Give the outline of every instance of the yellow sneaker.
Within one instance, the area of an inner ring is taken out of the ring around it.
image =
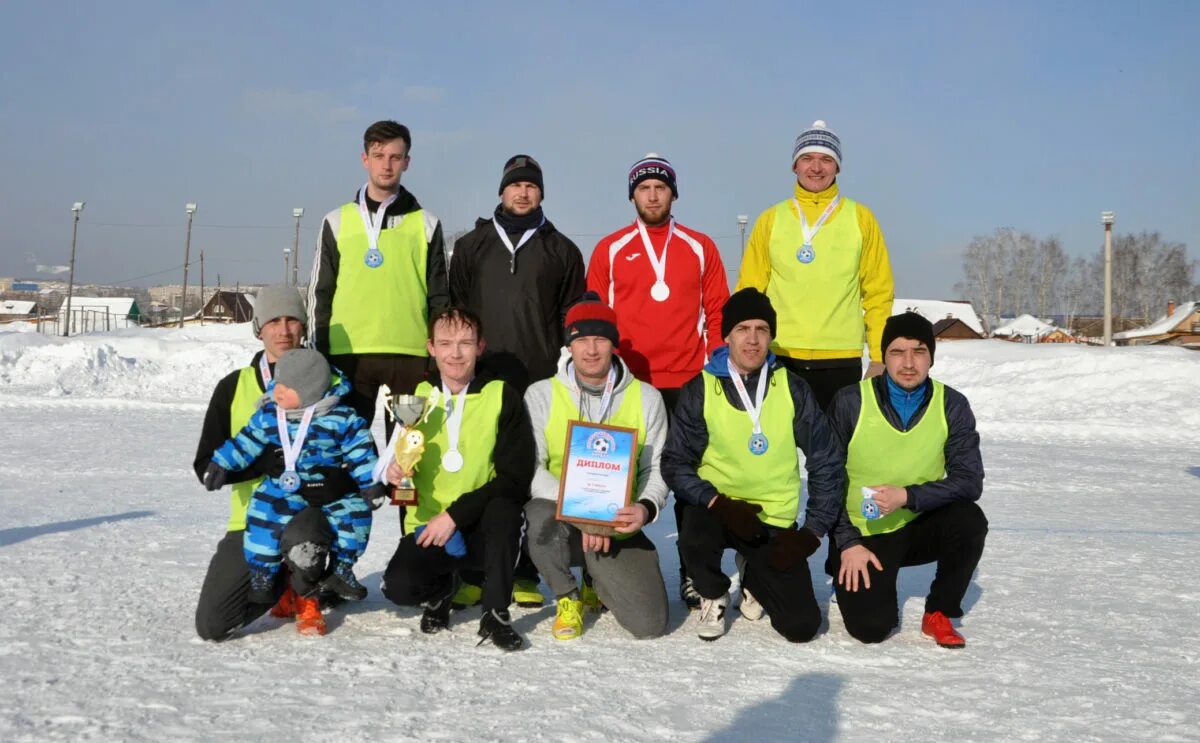
[[[539,589],[537,581],[524,578],[517,578],[514,583],[512,599],[518,606],[526,608],[540,607],[545,603],[545,599]]]
[[[561,640],[570,640],[578,637],[583,633],[582,601],[566,596],[558,599],[556,617],[552,631],[555,638]]]
[[[461,610],[480,603],[483,589],[479,586],[464,581],[452,598],[451,603],[452,608],[456,610]]]
[[[596,592],[592,586],[585,584],[581,590],[580,599],[585,610],[594,613],[601,613],[604,609],[604,605]]]

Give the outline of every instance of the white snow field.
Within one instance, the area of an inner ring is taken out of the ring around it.
[[[1039,346],[990,341],[945,342],[938,347],[934,374],[968,395],[980,423],[987,476],[982,505],[992,525],[983,559],[967,599],[966,650],[942,650],[918,632],[931,566],[902,571],[903,627],[882,645],[862,646],[846,634],[816,556],[810,562],[828,627],[809,645],[789,645],[764,622],[750,623],[733,610],[730,634],[714,643],[702,643],[677,595],[675,532],[670,515],[648,530],[658,545],[672,600],[671,632],[659,640],[635,642],[607,615],[591,621],[582,639],[563,643],[549,637],[553,608],[514,611],[528,648],[514,655],[476,645],[477,609],[456,613],[450,633],[421,635],[417,609],[399,609],[380,598],[377,580],[400,534],[393,510],[382,510],[358,574],[373,592],[364,602],[328,614],[330,633],[321,639],[300,637],[291,623],[264,617],[227,643],[204,643],[195,637],[192,613],[203,575],[226,518],[226,493],[206,494],[189,468],[208,397],[217,379],[247,361],[256,347],[247,325],[49,338],[14,324],[0,327],[0,417],[5,435],[0,484],[0,740],[619,740],[1200,740],[1200,595],[1194,568],[1200,545],[1200,354],[1176,349]]]

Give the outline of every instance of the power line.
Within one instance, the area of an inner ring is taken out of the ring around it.
[[[236,229],[292,230],[291,225],[282,226],[278,225],[244,225],[212,224],[194,223],[193,228]],[[117,223],[88,221],[87,224],[95,226],[114,227],[159,228],[175,228],[180,226],[172,223]]]

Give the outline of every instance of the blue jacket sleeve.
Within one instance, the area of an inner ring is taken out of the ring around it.
[[[367,489],[373,483],[373,471],[378,459],[374,442],[366,423],[362,417],[347,409],[345,425],[340,429],[340,447],[350,475],[361,490]]]
[[[225,469],[232,471],[244,470],[254,463],[271,442],[271,430],[274,425],[274,417],[266,415],[266,409],[259,409],[250,419],[244,428],[235,435],[233,439],[227,441],[213,454],[213,461]]]

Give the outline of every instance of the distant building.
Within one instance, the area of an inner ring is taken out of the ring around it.
[[[38,310],[36,301],[20,300],[2,300],[0,303],[0,322],[6,322],[29,319],[37,315]]]
[[[8,290],[16,292],[27,292],[36,293],[40,291],[41,286],[38,282],[20,281],[16,281],[14,280]]]
[[[953,319],[958,320],[967,328],[974,331],[976,339],[983,337],[983,326],[971,303],[963,300],[930,300],[908,299],[894,299],[892,311],[893,315],[911,311],[921,315],[935,325],[944,319]]]
[[[253,296],[242,292],[226,291],[217,291],[207,302],[202,312],[204,319],[217,322],[236,323],[251,322],[253,314]]]
[[[138,326],[142,314],[135,299],[126,297],[76,297],[71,298],[70,307],[70,333],[101,332]],[[58,320],[59,328],[66,328],[67,303],[65,301],[59,309]]]
[[[933,325],[934,338],[940,341],[949,340],[982,339],[982,335],[961,319],[949,317],[936,321]]]
[[[1059,329],[1028,314],[1024,314],[996,328],[992,333],[992,337],[1017,342],[1033,343],[1042,342],[1042,338]]]
[[[1200,350],[1200,302],[1194,301],[1186,302],[1176,307],[1172,300],[1168,303],[1167,314],[1150,324],[1143,327],[1114,334],[1113,339],[1118,346],[1157,345],[1175,345]]]

